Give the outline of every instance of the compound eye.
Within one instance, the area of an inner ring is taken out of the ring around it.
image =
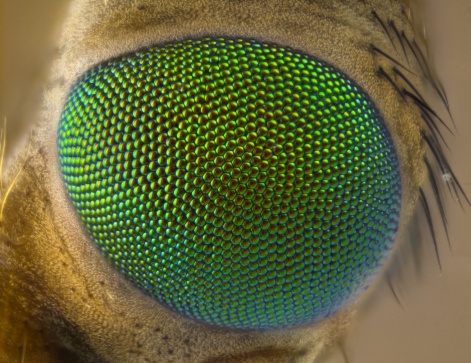
[[[61,117],[58,134],[58,151],[66,189],[91,238],[124,276],[165,306],[191,319],[222,327],[244,329],[281,329],[316,321],[334,313],[359,293],[369,282],[382,263],[395,238],[399,219],[401,199],[400,169],[392,139],[377,109],[366,93],[347,76],[324,62],[286,47],[246,39],[202,38],[170,43],[140,51],[100,65],[86,73],[70,92]]]

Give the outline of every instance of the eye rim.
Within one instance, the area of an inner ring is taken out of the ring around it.
[[[87,80],[88,76],[96,73],[100,73],[102,68],[112,64],[121,64],[122,61],[126,61],[129,59],[133,59],[141,53],[143,54],[147,54],[154,49],[164,49],[168,46],[172,46],[176,44],[187,44],[194,40],[198,43],[207,41],[208,43],[220,41],[231,41],[262,45],[268,48],[274,48],[278,51],[281,49],[308,59],[313,62],[319,62],[323,68],[324,67],[330,71],[334,72],[343,77],[349,82],[361,93],[364,98],[365,102],[371,102],[372,109],[375,109],[378,117],[378,124],[381,124],[389,138],[392,142],[391,149],[397,159],[398,157],[393,142],[392,136],[387,128],[381,115],[376,106],[367,93],[346,74],[340,71],[327,62],[319,60],[318,58],[303,53],[292,48],[268,42],[259,42],[255,40],[241,37],[223,37],[216,36],[212,37],[193,37],[179,41],[172,41],[139,50],[130,54],[127,54],[114,59],[108,60],[86,72],[76,85],[81,84],[82,79]],[[225,326],[224,329],[234,329],[238,330],[239,328]],[[295,325],[305,325],[313,323],[314,321]],[[395,240],[392,238],[391,243]],[[384,264],[384,260],[380,265]],[[201,323],[206,324],[202,320]],[[353,298],[347,300],[351,301]],[[289,327],[284,327],[285,329]]]

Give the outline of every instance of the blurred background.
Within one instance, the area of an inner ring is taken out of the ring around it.
[[[439,250],[443,271],[439,270],[424,215],[419,214],[411,229],[409,244],[413,242],[420,255],[419,265],[406,251],[401,254],[400,265],[396,265],[389,281],[384,277],[374,292],[364,300],[356,323],[340,348],[335,348],[321,360],[334,363],[346,362],[345,353],[349,363],[423,363],[462,362],[471,361],[471,208],[461,209],[460,204],[448,197],[446,205],[452,249],[448,247],[443,229],[438,225]],[[11,155],[19,138],[30,130],[42,97],[51,61],[56,50],[55,44],[60,33],[61,22],[67,11],[68,1],[60,0],[1,0],[0,92],[0,120],[7,119],[7,153]],[[425,24],[424,33],[429,45],[429,52],[441,81],[447,93],[452,113],[458,129],[455,137],[449,136],[448,141],[452,148],[449,159],[465,190],[471,197],[471,110],[471,0],[422,0],[419,16]],[[388,284],[393,284],[401,304],[399,305]],[[435,222],[440,221],[435,214]]]

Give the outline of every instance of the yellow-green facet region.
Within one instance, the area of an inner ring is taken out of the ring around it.
[[[166,306],[192,319],[218,326],[245,329],[270,329],[291,327],[318,320],[335,312],[367,285],[382,263],[395,238],[399,219],[401,187],[398,161],[391,137],[372,101],[348,76],[319,60],[286,47],[243,39],[204,38],[176,42],[150,48],[102,64],[86,73],[72,90],[66,102],[59,126],[58,149],[62,173],[68,193],[92,239],[128,279]]]

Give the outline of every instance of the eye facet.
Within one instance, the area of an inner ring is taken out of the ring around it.
[[[98,66],[84,75],[69,95],[60,120],[58,146],[62,172],[68,193],[91,237],[125,276],[164,305],[185,316],[208,324],[238,329],[274,329],[291,327],[321,319],[334,313],[365,287],[381,265],[394,240],[398,225],[401,200],[401,186],[398,160],[391,137],[379,113],[365,92],[344,74],[324,62],[286,47],[243,39],[203,38],[171,43],[137,52]]]

